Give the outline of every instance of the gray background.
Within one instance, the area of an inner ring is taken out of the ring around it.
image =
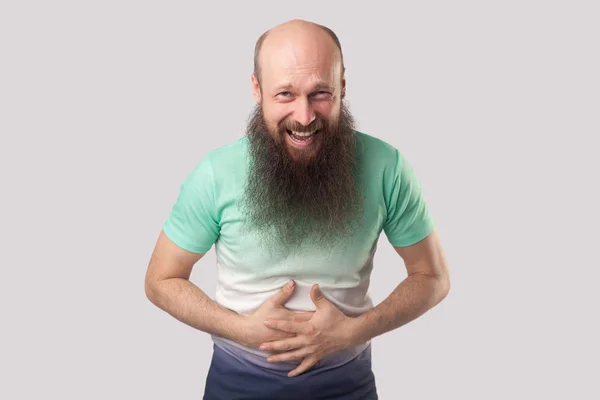
[[[600,91],[599,8],[594,1],[501,1],[357,2],[215,2],[209,6],[200,2],[106,1],[3,1],[0,6],[0,65],[1,280],[0,398],[6,399],[200,399],[212,350],[209,336],[180,323],[151,304],[144,295],[143,278],[155,240],[185,177],[208,151],[241,137],[253,101],[250,80],[254,42],[264,30],[291,18],[302,18],[328,25],[340,35],[347,67],[347,98],[361,130],[396,145],[414,165],[440,232],[452,274],[452,292],[441,304],[414,322],[374,340],[373,363],[381,399],[521,399],[544,398],[598,399],[598,342],[598,203],[598,150]],[[403,265],[382,233],[370,292],[378,304],[406,275]],[[191,279],[212,297],[215,284],[214,248],[196,266]]]

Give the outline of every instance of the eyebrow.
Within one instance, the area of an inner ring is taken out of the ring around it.
[[[325,89],[332,91],[334,91],[334,87],[328,84],[323,82],[320,82],[315,85],[311,91],[312,92],[320,90]],[[275,88],[275,92],[279,92],[283,90],[289,90],[293,88],[293,85],[290,83],[287,83],[280,85]]]

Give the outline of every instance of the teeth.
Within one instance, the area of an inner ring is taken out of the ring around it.
[[[300,137],[307,137],[313,134],[317,131],[314,131],[309,133],[305,132],[298,132],[292,131],[293,134]]]

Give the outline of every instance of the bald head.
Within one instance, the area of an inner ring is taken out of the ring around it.
[[[269,60],[276,56],[277,51],[285,51],[294,48],[297,52],[299,56],[303,55],[307,58],[311,58],[309,51],[315,52],[328,53],[328,57],[338,57],[334,60],[339,62],[342,75],[345,70],[341,45],[338,37],[331,29],[325,26],[304,20],[294,19],[276,26],[262,34],[256,43],[254,55],[254,73],[256,78],[260,83],[262,76],[262,66],[265,59]]]

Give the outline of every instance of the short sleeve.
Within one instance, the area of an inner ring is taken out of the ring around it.
[[[214,193],[214,176],[209,157],[207,155],[187,177],[181,185],[177,199],[163,225],[163,231],[175,244],[184,249],[196,253],[204,253],[208,252],[219,236],[220,228]]]
[[[387,175],[387,182],[384,182],[386,197],[387,216],[383,228],[388,240],[392,246],[399,247],[409,246],[418,242],[430,234],[434,227],[434,223],[425,200],[421,185],[416,176],[414,170],[407,160],[396,149],[396,164],[394,168],[394,173]]]

